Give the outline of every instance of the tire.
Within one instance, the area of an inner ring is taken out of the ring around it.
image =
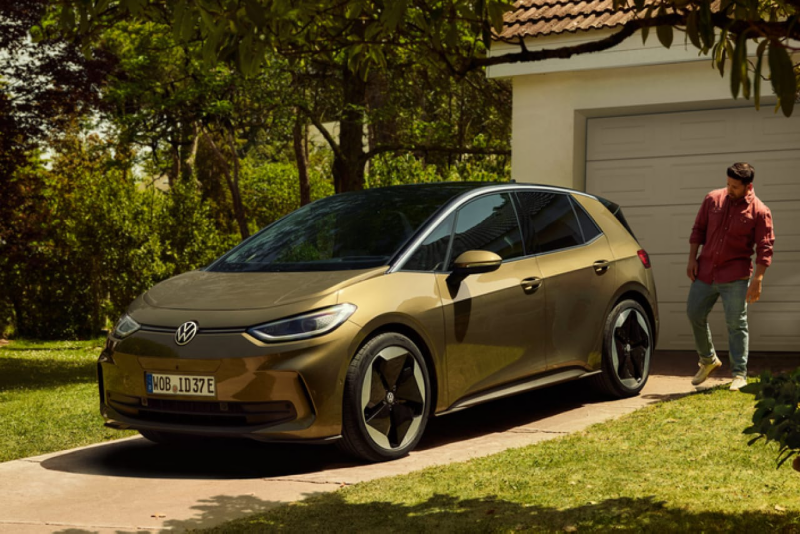
[[[357,458],[371,462],[380,462],[396,459],[406,455],[418,444],[426,426],[430,410],[431,396],[429,373],[425,361],[416,345],[407,337],[397,333],[382,333],[369,340],[358,352],[349,367],[344,388],[342,431],[342,438],[338,443],[341,449]]]
[[[636,396],[645,385],[649,376],[653,344],[652,326],[644,309],[639,303],[633,300],[624,300],[614,307],[605,321],[601,374],[592,377],[593,386],[605,395],[617,398]]]

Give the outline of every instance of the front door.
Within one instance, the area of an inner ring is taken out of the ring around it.
[[[499,254],[504,261],[497,271],[467,277],[456,284],[448,282],[449,274],[440,272],[437,277],[442,298],[446,332],[448,399],[450,404],[466,396],[514,381],[545,369],[544,334],[545,307],[544,292],[540,286],[542,275],[535,257],[526,257],[515,208],[510,195],[506,193],[486,195],[471,201],[458,210],[449,260],[449,272],[456,257],[467,250],[488,250]]]

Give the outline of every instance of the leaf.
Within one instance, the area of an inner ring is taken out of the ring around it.
[[[698,27],[700,32],[700,36],[706,49],[710,48],[715,42],[715,33],[714,26],[712,22],[712,16],[710,8],[710,2],[701,2],[698,23]]]
[[[380,19],[383,24],[391,31],[397,28],[397,27],[403,18],[406,12],[407,0],[392,0],[386,4]]]
[[[730,76],[731,90],[734,99],[738,98],[739,91],[747,74],[747,31],[738,34],[734,51],[731,56],[731,74]],[[747,91],[749,94],[749,86]]]
[[[503,18],[508,6],[506,2],[497,0],[490,0],[487,5],[489,14],[489,19],[494,30],[498,33],[502,32],[503,28]]]
[[[703,49],[700,39],[697,20],[698,14],[696,10],[692,10],[688,15],[687,22],[686,31],[690,40],[695,47],[699,49]]]
[[[245,10],[248,17],[253,22],[260,28],[264,27],[266,24],[266,18],[264,14],[264,9],[258,1],[259,0],[245,0]]]
[[[791,116],[797,91],[797,82],[793,67],[792,61],[787,51],[780,42],[775,41],[771,41],[769,46],[768,55],[768,61],[770,69],[773,89],[779,98],[781,108],[785,116]]]
[[[75,16],[74,12],[71,7],[66,7],[66,6],[62,8],[60,19],[61,28],[67,32],[71,32],[75,25]]]
[[[662,45],[666,48],[670,48],[673,41],[673,30],[672,26],[666,25],[662,25],[657,27],[657,36]]]

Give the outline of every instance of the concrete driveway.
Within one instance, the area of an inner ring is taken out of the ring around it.
[[[344,485],[413,471],[429,466],[461,461],[551,439],[633,411],[643,406],[695,392],[688,379],[696,368],[692,357],[663,354],[654,359],[654,373],[640,396],[616,401],[604,401],[578,381],[498,401],[432,420],[418,449],[404,459],[382,464],[358,465],[331,446],[270,445],[246,441],[189,450],[164,448],[137,437],[0,464],[0,532],[27,533],[56,532],[62,533],[153,532],[207,527],[322,492],[334,491]],[[703,388],[729,381],[723,368]]]

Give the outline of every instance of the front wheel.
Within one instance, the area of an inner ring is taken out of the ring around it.
[[[373,338],[361,348],[351,363],[347,375],[344,394],[342,439],[339,446],[350,454],[365,460],[375,462],[391,460],[404,456],[418,444],[426,425],[430,408],[430,381],[427,366],[417,346],[408,337],[395,333],[383,333]]]
[[[633,300],[624,300],[613,308],[605,323],[602,368],[601,374],[593,377],[594,385],[602,392],[610,396],[618,398],[634,396],[642,390],[649,376],[651,356],[653,349],[653,337],[647,314],[641,305]]]

